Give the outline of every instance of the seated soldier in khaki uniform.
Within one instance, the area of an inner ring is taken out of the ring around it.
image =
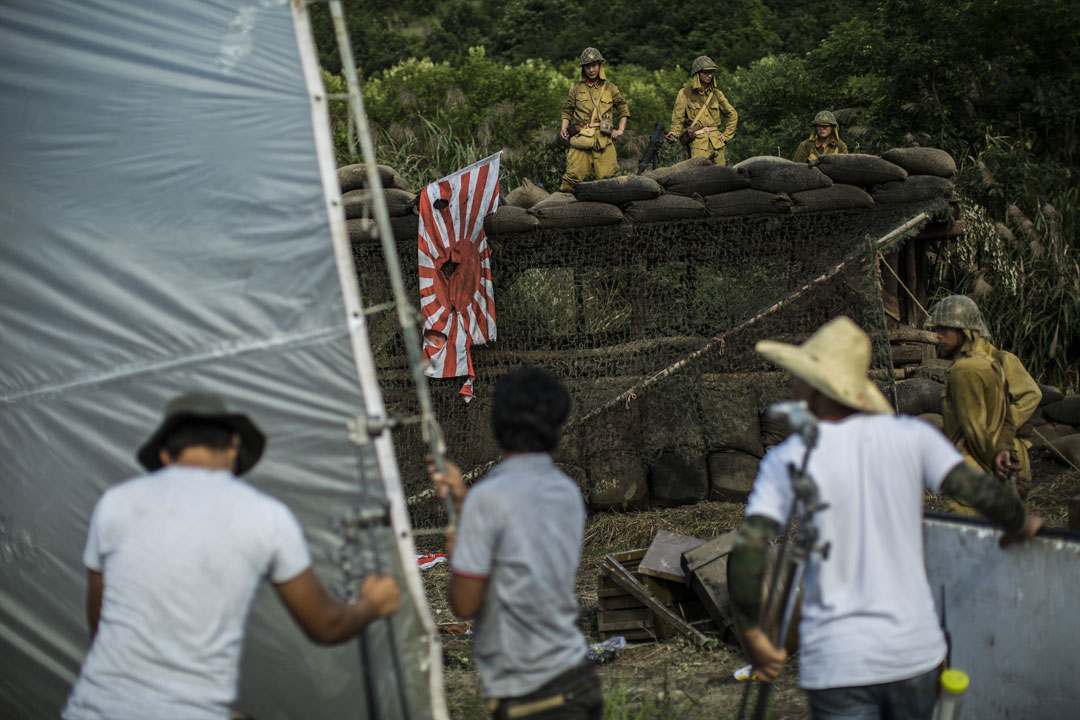
[[[585,180],[591,172],[597,180],[614,177],[617,166],[617,158],[613,141],[624,132],[629,115],[627,103],[615,85],[606,80],[603,57],[597,49],[590,47],[584,50],[580,58],[581,72],[579,81],[571,86],[562,114],[560,136],[571,144],[567,157],[567,167],[560,190],[567,191],[575,184]],[[613,114],[619,125],[614,126]]]
[[[811,136],[799,145],[793,158],[794,162],[803,163],[814,160],[823,155],[834,154],[845,154],[849,152],[846,143],[839,138],[837,120],[831,111],[823,110],[814,117]]]
[[[971,464],[986,472],[1018,482],[1017,490],[1022,499],[1026,497],[1031,474],[1028,446],[1022,435],[1029,434],[1019,430],[1028,422],[1041,400],[1041,390],[1016,356],[996,348],[990,343],[988,330],[975,302],[964,295],[950,295],[938,303],[926,324],[937,332],[940,355],[953,359],[943,396],[944,431]],[[965,505],[950,505],[950,509],[961,514],[972,514]]]
[[[738,113],[714,84],[716,65],[708,56],[700,56],[694,60],[691,71],[693,81],[677,94],[667,140],[672,143],[677,139],[687,147],[688,157],[708,156],[715,152],[717,165],[725,165],[725,146],[735,134],[738,117]]]

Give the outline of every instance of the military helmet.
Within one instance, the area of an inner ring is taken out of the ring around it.
[[[834,127],[838,127],[838,123],[832,112],[825,110],[818,112],[814,118],[812,124],[814,126],[830,125]]]
[[[604,63],[604,58],[598,49],[591,47],[587,47],[582,53],[580,57],[580,65],[583,66],[593,63]]]
[[[690,74],[695,75],[700,72],[707,70],[717,70],[717,65],[709,57],[704,55],[696,58],[693,62]]]
[[[930,316],[924,323],[929,328],[948,327],[973,330],[989,340],[989,332],[976,303],[969,297],[962,295],[951,295],[942,299],[934,308]]]

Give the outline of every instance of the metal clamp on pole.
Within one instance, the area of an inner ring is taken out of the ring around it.
[[[370,443],[377,437],[387,430],[394,431],[402,425],[402,421],[394,416],[378,417],[357,416],[347,421],[348,435],[350,441],[359,446],[364,446]]]
[[[769,419],[786,421],[790,429],[803,440],[805,451],[800,467],[790,462],[788,468],[795,497],[787,527],[788,535],[794,526],[795,534],[792,540],[784,543],[773,574],[763,613],[763,626],[768,628],[768,622],[776,611],[781,611],[780,620],[773,625],[776,631],[770,638],[777,647],[784,647],[794,610],[796,595],[809,559],[815,551],[827,559],[830,545],[818,546],[819,531],[813,516],[829,506],[821,502],[817,485],[807,472],[808,460],[818,440],[818,421],[804,401],[789,401],[771,405],[766,414]],[[752,716],[753,720],[766,720],[773,683],[761,683]],[[751,687],[748,681],[737,718],[744,720]],[[786,570],[786,582],[781,582]]]

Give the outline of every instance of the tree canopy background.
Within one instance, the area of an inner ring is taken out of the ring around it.
[[[560,109],[578,72],[577,57],[585,46],[598,47],[607,59],[607,74],[628,100],[631,116],[626,139],[618,142],[623,171],[632,172],[656,121],[668,123],[676,91],[686,83],[693,58],[704,53],[718,62],[717,84],[739,112],[738,132],[727,153],[729,163],[764,153],[791,156],[817,110],[834,110],[851,152],[879,153],[892,147],[916,144],[949,150],[959,165],[958,187],[972,210],[966,249],[953,254],[940,269],[941,292],[982,287],[980,302],[999,341],[1029,362],[1045,379],[1080,387],[1080,273],[1076,261],[1080,199],[1076,182],[1080,153],[1080,4],[1070,0],[812,0],[794,4],[771,0],[733,0],[711,8],[641,0],[442,0],[401,0],[391,5],[344,1],[380,161],[395,166],[416,188],[502,148],[504,188],[514,188],[525,178],[554,189],[565,159],[565,144],[557,136]],[[330,91],[344,91],[328,10],[316,4],[311,14]],[[356,161],[346,145],[344,104],[335,109],[340,162]],[[679,160],[675,144],[664,149],[664,162]]]

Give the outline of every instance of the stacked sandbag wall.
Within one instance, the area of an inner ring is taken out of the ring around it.
[[[546,195],[541,189],[527,186],[510,192],[518,196],[484,221],[488,236],[497,237],[553,228],[559,229],[675,221],[695,218],[793,214],[868,209],[881,205],[923,202],[952,196],[956,165],[949,153],[931,148],[896,148],[878,156],[866,154],[827,155],[804,165],[771,155],[750,158],[730,167],[716,165],[706,158],[697,158],[642,174],[578,183],[571,191]]]

